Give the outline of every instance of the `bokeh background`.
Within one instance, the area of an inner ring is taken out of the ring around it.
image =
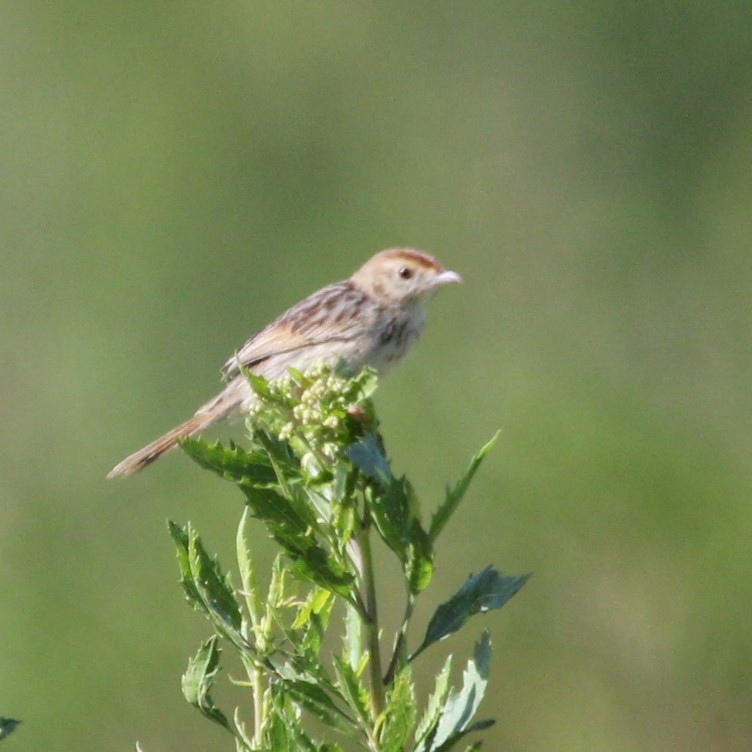
[[[666,752],[752,750],[752,571],[750,333],[752,322],[752,5],[748,2],[434,3],[25,1],[0,4],[0,714],[24,720],[6,744],[9,750],[133,749],[137,739],[146,751],[232,749],[231,741],[186,705],[179,691],[180,674],[208,628],[183,602],[165,519],[192,520],[228,566],[241,496],[177,454],[128,482],[104,481],[114,462],[187,415],[218,387],[218,366],[245,338],[299,298],[328,282],[345,277],[374,251],[397,243],[425,248],[466,279],[435,299],[424,340],[382,387],[377,401],[394,466],[411,474],[428,513],[474,451],[499,427],[503,434],[438,551],[438,570],[417,625],[471,573],[490,563],[508,573],[535,572],[527,587],[503,610],[474,621],[426,661],[427,672],[451,649],[459,667],[483,626],[492,630],[495,651],[490,690],[480,715],[499,719],[486,738],[488,750]],[[391,610],[402,608],[382,581],[382,600]],[[259,556],[270,550],[259,530]]]

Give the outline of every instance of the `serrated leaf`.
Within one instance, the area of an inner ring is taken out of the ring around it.
[[[338,687],[347,704],[359,719],[365,728],[369,723],[369,697],[368,692],[353,668],[346,662],[335,656],[334,665],[338,680]]]
[[[12,733],[17,727],[21,722],[20,720],[11,719],[11,718],[0,717],[0,740],[4,739]]]
[[[531,575],[527,574],[519,576],[504,576],[489,566],[476,575],[471,575],[455,595],[437,608],[428,625],[425,637],[421,645],[409,659],[412,660],[430,645],[448,636],[459,629],[471,615],[499,608],[519,591]]]
[[[265,456],[267,456],[275,471],[277,481],[283,483],[287,475],[282,471],[286,470],[295,475],[300,471],[300,460],[289,444],[278,439],[276,435],[265,430],[260,429],[254,425],[253,438],[261,447]]]
[[[318,525],[314,511],[293,494],[288,498],[270,488],[259,488],[241,483],[241,487],[254,514],[265,522],[271,535],[284,549],[287,554],[293,561],[290,571],[297,578],[313,583],[344,596],[348,596],[353,578],[342,563],[333,557],[318,541],[316,533]]]
[[[378,385],[378,377],[376,371],[369,367],[364,367],[350,382],[354,397],[359,401],[364,401],[369,399],[377,389]],[[338,365],[338,371],[342,371]]]
[[[386,694],[385,707],[380,736],[383,752],[399,752],[403,749],[414,726],[416,717],[416,704],[410,671],[408,667],[397,674],[392,686]]]
[[[168,522],[170,533],[176,545],[182,585],[188,601],[197,609],[205,613],[217,629],[240,649],[246,649],[248,644],[240,632],[242,621],[240,608],[227,574],[222,573],[218,560],[207,553],[197,533],[189,524],[182,528],[172,522]]]
[[[433,515],[428,533],[431,540],[435,541],[463,498],[475,474],[483,459],[497,441],[501,432],[497,432],[481,449],[472,459],[468,468],[453,488],[447,490],[445,499]]]
[[[285,538],[283,544],[294,560],[289,570],[292,575],[299,579],[311,582],[344,597],[349,596],[351,587],[354,577],[338,562],[330,557],[326,550],[314,544],[299,547],[295,544],[307,542],[299,538],[294,540]],[[281,542],[279,537],[275,535],[275,539]]]
[[[332,593],[324,589],[313,589],[299,609],[291,626],[292,629],[300,629],[306,626],[313,615],[320,613],[326,607],[331,606],[332,602]]]
[[[367,497],[368,505],[373,520],[382,539],[399,557],[402,562],[406,560],[406,548],[409,543],[409,526],[410,518],[408,488],[406,481],[401,479],[392,478],[389,484],[378,489],[373,489],[373,493]]]
[[[411,526],[410,542],[407,548],[407,557],[404,567],[410,593],[414,596],[423,591],[430,582],[433,574],[433,547],[430,539],[416,518]]]
[[[258,631],[260,627],[261,613],[261,600],[258,588],[255,567],[251,553],[246,532],[250,512],[248,506],[245,506],[236,534],[236,547],[238,566],[241,580],[242,592],[251,621],[254,630]]]
[[[233,721],[236,738],[236,752],[251,752],[255,746],[248,733],[247,732],[245,725],[240,716],[240,709],[236,707],[233,714]]]
[[[316,587],[311,590],[304,602],[300,605],[289,629],[283,628],[286,635],[294,649],[294,660],[301,664],[301,672],[320,679],[323,671],[320,661],[321,644],[324,638],[335,600],[332,592],[323,588]]]
[[[488,726],[490,722],[484,721],[475,724],[471,722],[485,693],[490,663],[491,648],[489,632],[485,631],[475,647],[473,659],[469,660],[463,675],[463,685],[460,691],[452,690],[445,703],[431,743],[427,752],[445,752],[460,738],[472,730],[479,730]]]
[[[320,744],[313,740],[301,723],[302,718],[298,704],[287,695],[278,685],[271,695],[269,711],[266,722],[262,749],[277,752],[341,752],[341,748],[337,744],[328,743]]]
[[[384,487],[388,487],[394,477],[383,451],[382,443],[379,436],[373,433],[366,433],[359,441],[349,446],[346,453],[351,462],[367,477],[375,481]]]
[[[415,733],[415,752],[424,752],[434,733],[449,690],[449,680],[451,669],[451,656],[448,656],[441,670],[437,676],[434,689],[429,698],[423,715]]]
[[[175,523],[168,520],[168,528],[171,536],[176,546],[176,550],[181,579],[181,584],[187,599],[192,606],[199,610],[204,610],[205,608],[202,598],[195,584],[191,570],[189,554],[189,539],[188,528],[184,529]]]
[[[296,498],[290,498],[269,487],[260,487],[250,483],[241,482],[240,486],[254,515],[266,523],[281,526],[289,533],[301,534],[317,525],[316,517],[312,509]]]
[[[185,699],[209,719],[222,726],[235,735],[234,729],[224,714],[215,706],[210,693],[215,677],[218,672],[221,649],[218,643],[218,637],[214,635],[202,645],[194,658],[190,659],[187,669],[182,678],[182,689]]]
[[[272,564],[272,568],[267,597],[267,603],[272,610],[279,609],[283,604],[285,593],[285,577],[286,571],[283,560],[282,554],[277,554]]]
[[[317,746],[302,728],[296,715],[289,712],[285,713],[278,711],[270,714],[264,739],[264,750],[274,750],[274,752],[316,752]]]
[[[321,650],[321,645],[325,636],[330,611],[328,610],[322,614],[312,613],[302,632],[296,651],[302,660],[307,662],[312,666],[317,666],[320,672],[323,668],[319,661],[319,657]]]
[[[355,720],[339,708],[327,693],[316,684],[300,679],[284,679],[277,682],[278,691],[285,693],[296,703],[307,710],[326,725],[336,729],[341,732],[353,736]]]
[[[242,371],[254,392],[260,396],[272,401],[277,401],[281,398],[272,392],[269,387],[269,382],[263,377],[254,373],[243,366]]]
[[[222,572],[218,559],[208,554],[195,530],[188,526],[189,539],[188,552],[190,565],[194,583],[199,592],[207,610],[229,625],[235,630],[240,629],[242,619],[239,605],[229,579],[229,575]]]
[[[218,442],[209,443],[200,439],[190,438],[180,439],[180,446],[190,457],[200,465],[214,472],[223,477],[237,482],[242,480],[251,481],[258,484],[269,484],[276,482],[276,475],[268,458],[261,452],[249,452],[233,444],[229,448]]]
[[[380,439],[377,435],[369,433],[364,435],[361,441],[348,447],[348,455],[353,463],[368,478],[375,482],[366,497],[371,516],[382,539],[400,558],[411,595],[419,593],[426,587],[431,578],[433,570],[433,553],[431,540],[422,527],[420,520],[419,502],[413,488],[406,478],[395,478],[382,451]]]
[[[291,724],[287,720],[283,718],[279,712],[272,712],[267,718],[264,739],[266,749],[273,750],[280,752],[294,752],[296,747],[292,731]]]
[[[248,523],[249,509],[246,505],[240,520],[236,536],[236,547],[238,563],[242,586],[247,596],[252,596],[255,598],[257,593],[256,574],[248,540],[246,533],[246,527]]]

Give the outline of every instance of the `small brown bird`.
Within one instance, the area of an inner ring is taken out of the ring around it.
[[[367,365],[383,375],[415,345],[424,326],[427,300],[440,285],[462,282],[458,273],[444,269],[429,255],[413,249],[391,249],[380,252],[368,261],[347,280],[324,287],[295,305],[245,343],[242,348],[225,363],[221,373],[229,382],[218,395],[198,409],[192,417],[122,461],[108,474],[108,478],[127,476],[141,470],[175,446],[180,438],[191,436],[229,415],[247,413],[256,396],[241,369],[246,369],[269,380],[282,377],[290,366],[302,372],[314,364],[336,365],[341,359],[354,374]]]

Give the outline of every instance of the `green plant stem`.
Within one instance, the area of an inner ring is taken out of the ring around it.
[[[244,596],[251,622],[251,629],[258,651],[262,655],[266,655],[266,638],[262,614],[262,610],[257,583],[255,565],[246,544],[244,533],[249,516],[249,510],[246,506],[239,526],[236,540],[237,556],[240,570]],[[254,731],[253,742],[255,747],[261,749],[263,741],[262,736],[266,713],[264,694],[263,672],[258,663],[243,657],[243,663],[250,682],[253,696],[254,716]],[[246,627],[244,636],[247,641],[250,636]]]
[[[408,594],[408,598],[402,624],[394,646],[393,652],[383,679],[383,683],[387,686],[392,683],[394,676],[400,657],[403,653],[408,629],[414,606],[414,596]]]
[[[384,686],[381,674],[381,661],[377,601],[372,553],[370,542],[370,528],[371,524],[370,515],[366,508],[361,521],[356,517],[355,534],[359,545],[362,558],[362,576],[365,593],[365,624],[367,632],[367,641],[369,652],[369,664],[371,691],[371,710],[374,724],[383,711],[385,702]]]
[[[263,729],[266,712],[264,698],[264,689],[262,671],[257,667],[253,669],[253,675],[252,679],[253,683],[254,719],[254,734],[253,741],[255,748],[261,749],[263,742]]]

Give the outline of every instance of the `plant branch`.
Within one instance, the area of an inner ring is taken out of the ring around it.
[[[407,631],[414,607],[414,596],[408,594],[408,598],[405,611],[399,633],[395,642],[394,649],[385,674],[383,680],[384,685],[388,686],[392,684],[399,658],[404,649],[404,645],[406,641]]]
[[[263,656],[266,652],[266,636],[262,621],[262,605],[260,600],[254,563],[245,539],[245,531],[249,516],[249,508],[245,507],[236,536],[236,550],[242,585],[242,591],[250,619],[250,625],[258,652]],[[266,716],[266,708],[264,698],[263,670],[257,661],[249,661],[245,654],[241,656],[252,690],[254,710],[254,729],[253,742],[255,746],[260,748],[263,743],[263,728]],[[243,626],[243,636],[250,644],[247,621]]]
[[[528,576],[504,576],[489,566],[472,576],[433,613],[420,646],[408,657],[407,642],[417,596],[426,588],[433,570],[433,542],[457,509],[489,444],[478,453],[435,513],[428,532],[421,521],[417,496],[408,480],[392,473],[369,396],[375,387],[375,376],[366,369],[352,379],[316,366],[304,374],[294,371],[274,383],[248,374],[250,385],[258,397],[249,423],[249,449],[185,438],[180,444],[199,464],[238,484],[247,504],[235,538],[241,587],[233,587],[231,577],[207,551],[193,527],[168,524],[176,548],[182,587],[188,602],[207,617],[215,633],[190,660],[182,681],[183,696],[205,717],[233,735],[237,752],[260,750],[343,750],[338,743],[318,743],[308,730],[310,718],[369,752],[421,752],[453,749],[466,734],[487,728],[490,721],[472,721],[487,686],[490,657],[490,637],[484,632],[462,674],[462,687],[450,687],[451,664],[448,659],[436,678],[436,686],[420,715],[410,662],[425,649],[460,629],[471,616],[501,607],[522,587]],[[403,617],[397,633],[386,637],[382,655],[373,546],[381,542],[399,558],[407,589]],[[249,680],[236,683],[250,690],[255,722],[248,732],[237,710],[231,719],[215,703],[211,693],[219,671],[223,647],[237,652]],[[248,523],[253,516],[282,548],[273,563],[266,596],[260,592]],[[331,641],[326,639],[338,597],[346,602],[342,649],[331,656]],[[356,416],[349,409],[356,402],[364,407]]]
[[[370,515],[366,506],[364,510],[362,521],[356,514],[356,523],[354,531],[362,557],[362,571],[363,585],[365,592],[365,615],[364,622],[366,627],[369,656],[369,664],[371,691],[371,704],[372,718],[374,723],[383,711],[385,699],[383,682],[381,674],[381,663],[377,601],[374,570],[370,539],[370,530],[371,524]]]

